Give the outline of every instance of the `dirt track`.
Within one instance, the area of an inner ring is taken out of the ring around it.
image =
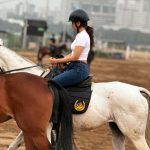
[[[133,60],[126,61],[124,60],[120,60],[104,59],[96,58],[92,64],[91,67],[91,72],[93,75],[93,79],[96,83],[97,82],[120,81],[140,86],[142,86],[150,90],[150,62],[139,61]],[[88,131],[83,131],[79,133],[75,133],[76,142],[77,146],[77,150],[92,150],[90,149],[97,150],[110,150],[112,149],[111,140],[111,133],[108,126],[104,125],[99,128],[94,130]],[[0,125],[0,150],[6,150],[8,146],[19,131],[19,130],[14,121],[11,120],[6,123]],[[134,150],[133,145],[127,139],[126,149],[129,150]],[[32,56],[32,54],[27,55],[27,52],[23,55],[35,61],[35,57]],[[24,150],[24,147],[21,147],[20,150]]]

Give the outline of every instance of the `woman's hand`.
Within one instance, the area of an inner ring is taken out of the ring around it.
[[[58,62],[57,61],[58,59],[50,57],[49,59],[51,64],[57,64]]]

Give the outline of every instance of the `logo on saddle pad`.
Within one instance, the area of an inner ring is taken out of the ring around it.
[[[85,108],[85,102],[83,101],[76,100],[76,102],[74,104],[74,108],[76,111],[80,111],[79,112],[84,110]]]

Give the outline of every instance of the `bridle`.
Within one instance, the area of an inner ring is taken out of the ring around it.
[[[7,74],[13,72],[24,70],[37,67],[43,67],[48,66],[52,63],[47,63],[45,64],[39,64],[31,66],[20,68],[10,70],[6,71],[5,72],[4,68],[0,67],[0,74]]]

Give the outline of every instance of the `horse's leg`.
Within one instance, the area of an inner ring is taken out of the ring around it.
[[[39,50],[37,57],[39,65],[40,64],[42,63],[42,54]]]
[[[9,146],[7,150],[16,150],[20,147],[19,146],[23,144],[24,140],[23,132],[21,131],[15,139]],[[52,129],[51,125],[52,126],[50,123],[47,129],[47,136],[50,143],[51,141],[51,135],[50,137],[51,133],[51,127]]]
[[[120,113],[121,115],[119,116],[118,114],[118,121],[116,121],[119,128],[121,132],[131,140],[137,149],[138,150],[150,150],[147,143],[146,144],[145,134],[147,119],[146,121],[147,117],[146,119],[147,114],[144,113],[138,114],[138,111],[137,114],[132,114],[128,115],[127,113],[123,114],[124,113]],[[139,116],[141,117],[138,117]]]
[[[51,143],[51,134],[52,128],[52,124],[51,122],[48,126],[47,131],[47,137],[50,143]]]
[[[49,119],[51,115],[51,110],[49,108],[53,105],[49,103],[49,105],[44,105],[44,107],[43,109],[42,105],[37,107],[37,105],[32,105],[32,111],[28,111],[28,109],[21,112],[16,115],[16,121],[18,125],[22,130],[26,136],[26,138],[24,140],[26,145],[28,149],[27,150],[34,144],[37,150],[49,150],[50,148],[50,144],[47,137],[47,128],[49,124]],[[38,108],[38,107],[42,107],[40,109],[38,113],[34,113],[38,111],[36,111],[35,107]],[[40,111],[41,110],[42,110],[45,109],[47,111]],[[44,97],[45,99],[47,98],[45,97]],[[33,144],[31,143],[32,141],[33,143]],[[42,118],[41,116],[42,113]],[[47,102],[48,104],[48,101]]]
[[[33,141],[30,135],[29,135],[24,132],[24,138],[26,150],[38,150],[35,146]]]
[[[112,133],[113,147],[114,150],[125,150],[125,137],[119,129],[117,125],[114,123],[109,123]],[[127,137],[129,137],[129,138],[133,143],[137,149],[138,150],[150,150],[146,142],[145,135],[135,135],[133,136],[131,135]]]
[[[109,125],[112,132],[112,139],[113,149],[116,150],[125,150],[125,137],[120,130],[116,124],[112,122],[110,122]]]
[[[24,139],[23,134],[23,132],[21,131],[17,137],[15,139],[9,146],[7,150],[17,150],[19,147],[24,141],[23,137]]]
[[[24,117],[24,121],[23,123],[21,119],[20,118],[20,122],[17,122],[19,127],[24,131],[24,137],[25,145],[27,150],[33,150],[30,148],[33,148],[33,144],[35,146],[36,150],[50,150],[50,144],[47,137],[47,132],[46,123],[48,128],[48,122],[45,120],[38,120],[39,116],[36,117],[38,118],[34,121],[29,119],[32,119],[28,117],[28,119]],[[30,124],[28,123],[29,121],[30,123]]]
[[[150,150],[150,149],[146,141],[145,136],[146,135],[134,135],[132,138],[132,136],[128,138],[133,142],[133,143],[135,146],[137,150]]]
[[[47,54],[46,53],[42,53],[41,56],[41,61],[40,61],[42,65],[43,59]]]
[[[150,150],[150,148],[149,148],[145,138],[146,122],[147,122],[145,118],[146,118],[146,114],[143,113],[143,114],[142,118],[137,112],[137,114],[134,113],[135,116],[132,116],[132,117],[122,113],[122,115],[123,116],[117,117],[121,119],[117,122],[117,124],[121,132],[131,140],[137,149],[138,150]],[[141,120],[139,117],[138,119],[138,114],[141,118]]]
[[[7,121],[12,118],[13,117],[11,117],[7,115],[2,112],[0,112],[0,123],[6,122]]]
[[[36,148],[38,149],[36,150],[50,150],[50,144],[47,138],[47,136],[46,132],[41,132],[41,134],[32,136],[32,139]]]
[[[50,144],[47,137],[46,131],[42,130],[38,131],[37,132],[37,133],[32,134],[29,132],[24,131],[24,138],[26,149],[27,150],[50,150]]]

